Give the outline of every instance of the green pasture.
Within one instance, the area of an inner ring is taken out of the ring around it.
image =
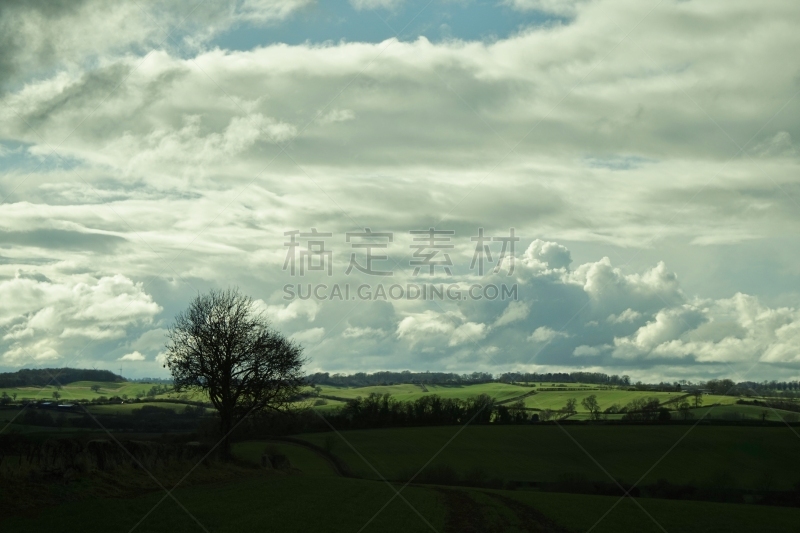
[[[716,395],[706,394],[702,396],[702,406],[721,405],[731,405],[736,403],[740,398],[733,396]],[[694,399],[695,398],[691,397],[686,400],[692,405],[694,405]]]
[[[465,399],[483,394],[487,394],[497,400],[504,400],[530,393],[534,388],[500,383],[487,383],[471,385],[426,385],[427,393],[418,385],[407,384],[351,388],[323,386],[321,394],[331,396],[348,399],[353,399],[357,397],[366,397],[372,393],[392,395],[396,399],[402,401],[413,401],[425,395],[435,394],[447,398],[458,398]]]
[[[702,407],[691,410],[694,418],[699,418],[704,417],[708,419],[729,420],[762,420],[762,414],[766,416],[766,420],[772,422],[800,422],[800,413],[785,410],[773,409],[762,406],[734,404],[712,406]]]
[[[17,402],[26,399],[34,400],[51,399],[53,392],[59,392],[61,401],[78,400],[91,400],[102,396],[109,397],[126,395],[131,398],[135,398],[137,394],[146,394],[154,384],[150,383],[115,382],[102,382],[80,381],[67,384],[60,388],[54,386],[9,388],[0,389],[0,394],[5,391],[10,395],[17,393]],[[100,389],[96,392],[90,388],[96,384]],[[166,395],[161,395],[157,397],[166,397]]]
[[[551,388],[559,388],[582,389],[590,388],[593,389],[611,389],[616,388],[615,386],[598,384],[582,383],[570,383],[548,382],[529,382],[525,385],[538,389],[542,388],[546,389]]]
[[[636,399],[655,397],[663,403],[685,396],[687,393],[677,392],[664,392],[630,391],[617,389],[603,390],[579,390],[573,391],[563,391],[541,392],[524,399],[525,406],[529,408],[558,410],[563,408],[569,398],[576,398],[578,412],[588,412],[581,404],[582,400],[591,395],[595,395],[602,411],[614,404],[624,407],[628,403]]]
[[[164,409],[168,409],[179,414],[184,411],[188,404],[167,402],[163,401],[155,402],[134,402],[119,404],[93,405],[87,405],[86,407],[89,412],[93,414],[103,414],[126,415],[132,414],[132,411],[140,409],[145,406],[149,406]],[[208,408],[206,412],[212,412]]]
[[[505,480],[551,482],[569,477],[607,482],[611,481],[606,472],[616,479],[632,484],[644,476],[643,483],[653,483],[662,478],[674,483],[691,483],[699,485],[727,485],[733,488],[756,488],[768,482],[774,489],[789,489],[800,480],[800,464],[791,459],[800,451],[800,441],[788,427],[689,426],[685,425],[643,426],[526,425],[522,426],[455,426],[342,431],[340,441],[335,441],[332,452],[344,460],[359,477],[377,478],[370,465],[388,479],[407,479],[433,458],[429,466],[450,466],[463,475],[479,468],[489,476]],[[308,434],[300,437],[323,447],[329,434]]]

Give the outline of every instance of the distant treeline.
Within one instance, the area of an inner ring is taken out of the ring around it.
[[[630,376],[625,375],[621,376],[617,375],[610,375],[598,372],[547,373],[527,373],[509,372],[503,374],[499,377],[499,381],[504,382],[546,382],[603,384],[621,386],[627,386],[631,384]]]
[[[63,368],[53,368],[51,369],[22,369],[12,373],[0,373],[0,388],[8,388],[32,386],[63,385],[79,381],[88,381],[109,382],[124,381],[124,378],[106,370]]]
[[[359,387],[381,385],[404,384],[471,384],[491,382],[495,380],[492,374],[481,372],[474,372],[470,374],[461,374],[438,372],[415,372],[405,371],[399,372],[383,371],[370,374],[366,373],[342,374],[317,373],[307,376],[306,381],[312,385],[326,385],[348,387]]]
[[[338,374],[322,373],[317,373],[307,376],[307,383],[314,385],[327,385],[347,387],[357,387],[400,384],[472,384],[492,382],[524,382],[583,383],[627,386],[631,384],[630,378],[626,375],[621,376],[595,372],[549,373],[505,373],[497,377],[487,372],[475,372],[468,374],[462,374],[439,372],[418,372],[404,371],[400,372],[383,371],[372,373]]]

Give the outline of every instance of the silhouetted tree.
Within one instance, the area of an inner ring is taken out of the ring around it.
[[[213,290],[194,299],[187,310],[178,314],[168,333],[166,364],[172,374],[176,391],[193,389],[205,392],[219,413],[224,455],[230,455],[230,433],[239,421],[250,414],[265,410],[283,410],[295,398],[302,384],[302,368],[304,361],[301,347],[270,327],[266,318],[257,311],[251,298],[242,294],[236,288],[223,291]]]
[[[574,398],[569,398],[567,401],[565,406],[563,410],[566,414],[567,416],[575,414],[577,411],[576,407],[577,405],[577,400]]]
[[[596,395],[593,394],[585,398],[581,402],[582,406],[590,413],[590,419],[595,420],[600,420],[600,407]]]
[[[695,409],[703,405],[703,392],[698,390],[693,392],[693,395]]]

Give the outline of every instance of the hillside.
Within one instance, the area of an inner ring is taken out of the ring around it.
[[[108,382],[122,382],[124,378],[107,370],[64,368],[50,368],[48,369],[23,369],[9,373],[0,373],[0,388],[7,388],[55,385],[56,383],[63,385],[79,381]]]

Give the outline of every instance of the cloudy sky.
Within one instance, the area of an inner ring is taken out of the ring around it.
[[[800,61],[800,3],[783,1],[569,0],[130,0],[18,1],[0,5],[0,370],[44,366],[121,368],[126,376],[161,376],[165,328],[196,293],[235,285],[251,295],[276,326],[305,345],[311,371],[435,370],[472,372],[600,370],[645,379],[800,379]],[[285,285],[369,285],[372,296],[378,284],[517,285],[515,299],[288,299]],[[445,230],[448,248],[424,251],[410,230]],[[475,241],[481,227],[485,237],[518,237],[513,255],[495,272],[503,241]],[[372,269],[394,274],[378,277],[349,267],[352,258],[363,268],[368,250],[373,254]],[[366,230],[391,234],[391,240],[349,236]],[[481,276],[475,248],[493,256]],[[365,242],[384,243],[386,248],[357,247]],[[308,259],[326,268],[309,272]],[[303,237],[313,229],[331,236]]]

